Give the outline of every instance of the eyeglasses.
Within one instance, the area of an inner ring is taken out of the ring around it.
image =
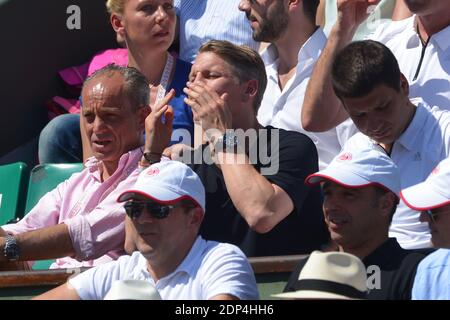
[[[431,217],[429,218],[433,221],[431,222],[436,222],[437,216],[441,214],[450,213],[450,210],[448,211],[439,212],[435,213],[437,212],[432,212],[432,210],[424,210],[422,211]]]
[[[171,210],[181,205],[162,205],[155,202],[147,201],[130,201],[125,203],[124,207],[127,215],[132,219],[135,220],[139,218],[145,208],[150,215],[154,218],[159,219],[165,219],[169,214]]]

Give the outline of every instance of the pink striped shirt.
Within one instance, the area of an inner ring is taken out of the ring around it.
[[[76,257],[66,257],[58,259],[52,264],[51,268],[64,268],[87,267],[93,266],[114,260],[125,253],[123,249],[125,234],[124,228],[125,212],[122,203],[117,203],[118,196],[125,190],[133,186],[141,170],[138,167],[138,162],[142,154],[140,149],[136,149],[125,154],[120,158],[118,167],[114,174],[105,181],[101,182],[101,162],[92,157],[86,161],[86,167],[82,172],[73,174],[69,179],[61,183],[52,191],[43,196],[34,208],[18,223],[2,226],[6,233],[17,234],[63,223],[68,226],[71,239],[76,253]]]

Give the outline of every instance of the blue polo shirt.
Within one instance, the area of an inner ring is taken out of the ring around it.
[[[422,260],[418,266],[416,275],[413,286],[412,295],[413,300],[450,300],[450,250],[446,249],[439,249],[426,257],[426,258]]]

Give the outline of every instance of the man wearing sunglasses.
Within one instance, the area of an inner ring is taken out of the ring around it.
[[[204,240],[197,235],[204,216],[205,204],[205,190],[199,177],[187,165],[174,161],[165,161],[151,166],[140,174],[135,186],[122,193],[118,198],[118,202],[125,202],[124,206],[130,223],[127,234],[132,239],[138,251],[129,256],[123,256],[116,261],[93,268],[71,279],[65,284],[39,297],[41,299],[81,299],[86,300],[103,299],[115,281],[126,280],[142,280],[150,282],[164,299],[177,300],[197,300],[218,299],[222,300],[239,299],[258,299],[258,293],[253,272],[244,254],[234,245]]]
[[[419,264],[413,288],[413,299],[422,300],[450,299],[450,189],[450,159],[445,159],[436,167],[425,181],[414,186],[402,190],[401,195],[404,202],[411,208],[415,210],[421,211],[420,221],[428,223],[431,231],[431,242],[435,248],[441,248],[430,255]]]

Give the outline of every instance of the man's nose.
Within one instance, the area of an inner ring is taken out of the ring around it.
[[[369,123],[370,129],[373,132],[378,132],[383,127],[383,123],[384,119],[379,119],[375,117],[372,117],[368,123]]]
[[[244,11],[245,12],[249,10],[250,8],[249,1],[247,0],[240,0],[238,7],[240,11]]]
[[[156,220],[146,209],[141,212],[141,213],[135,220],[135,222],[139,224],[143,224],[154,223],[155,219]]]
[[[338,204],[333,198],[329,197],[325,197],[323,201],[323,211],[329,213],[338,208]]]
[[[98,117],[96,117],[93,124],[93,131],[96,133],[102,132],[105,128],[105,124],[103,120]]]

